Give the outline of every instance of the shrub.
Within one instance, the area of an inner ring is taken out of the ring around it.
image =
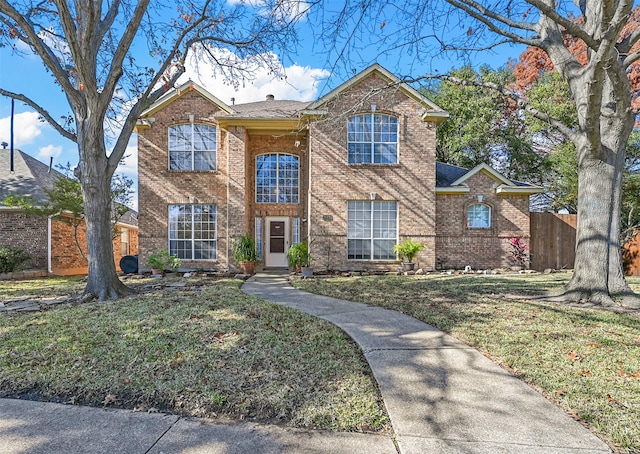
[[[403,242],[393,246],[393,250],[397,255],[399,260],[406,262],[412,262],[420,251],[426,248],[426,245],[423,243],[414,241],[412,238],[406,238]]]
[[[8,273],[20,270],[22,265],[28,260],[30,259],[30,255],[23,250],[24,249],[0,246],[0,273]]]
[[[175,272],[181,263],[180,259],[175,255],[171,255],[164,249],[159,250],[158,248],[154,247],[152,250],[152,254],[148,257],[147,262],[148,266],[153,269],[157,269],[163,271],[166,269],[168,269]]]

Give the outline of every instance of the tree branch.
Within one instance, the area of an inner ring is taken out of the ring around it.
[[[555,3],[548,3],[538,0],[525,0],[530,4],[539,9],[541,13],[566,30],[572,35],[581,40],[589,47],[597,51],[600,43],[587,33],[574,22],[569,19],[558,14],[554,8],[549,5]]]
[[[498,21],[509,27],[516,28],[532,32],[537,32],[535,25],[527,22],[516,22],[506,17],[489,10],[480,4],[472,0],[445,0],[451,5],[464,11],[472,17],[485,25],[492,31],[516,42],[536,47],[540,47],[542,43],[538,40],[526,38],[496,25],[492,20]]]
[[[59,123],[55,121],[51,115],[38,104],[34,101],[24,95],[11,92],[0,88],[0,95],[15,99],[23,102],[33,108],[58,132],[64,137],[74,142],[77,142],[77,138],[76,135],[63,128]]]
[[[25,34],[28,40],[26,42],[42,59],[47,68],[52,72],[54,77],[61,85],[63,89],[70,97],[75,94],[75,90],[73,86],[70,82],[67,73],[49,46],[44,43],[35,31],[34,25],[31,20],[23,16],[10,4],[5,0],[0,0],[0,12],[14,20],[18,26]]]

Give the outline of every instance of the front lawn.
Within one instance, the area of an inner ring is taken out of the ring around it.
[[[0,397],[14,397],[98,406],[115,406],[143,411],[157,411],[204,417],[226,416],[232,418],[285,423],[292,426],[350,431],[379,431],[388,429],[388,421],[375,382],[359,349],[344,333],[329,323],[286,307],[268,303],[242,293],[238,280],[181,279],[139,281],[140,288],[147,287],[144,293],[114,302],[59,306],[41,312],[22,314],[0,313]],[[84,285],[76,279],[45,279],[36,281],[3,283],[0,300],[24,295],[39,296],[62,295],[69,291],[80,291]]]
[[[640,313],[622,314],[604,310],[576,308],[517,297],[513,295],[539,295],[548,290],[559,290],[570,277],[569,272],[544,275],[466,275],[376,276],[303,280],[295,281],[294,285],[303,290],[398,310],[433,325],[475,347],[506,367],[586,423],[595,431],[623,452],[640,452]],[[640,291],[639,279],[630,279],[635,291]]]

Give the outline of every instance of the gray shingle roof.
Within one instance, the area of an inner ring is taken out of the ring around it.
[[[451,186],[452,183],[470,171],[464,168],[452,165],[439,162],[436,162],[436,187],[446,187]]]
[[[289,100],[268,100],[242,104],[237,104],[230,107],[236,112],[229,117],[270,118],[289,118],[297,116],[298,113],[306,108],[311,103]]]
[[[43,202],[47,199],[45,191],[53,188],[57,179],[64,176],[59,172],[54,169],[49,170],[49,166],[19,150],[14,150],[14,174],[10,173],[10,149],[0,149],[0,201],[9,195],[20,195],[32,197],[37,202]]]

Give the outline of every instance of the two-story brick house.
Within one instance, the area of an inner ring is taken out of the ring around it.
[[[436,125],[448,117],[447,113],[376,63],[314,102],[280,101],[268,95],[265,101],[230,106],[191,81],[169,92],[143,113],[137,125],[139,154],[140,245],[141,267],[153,247],[165,248],[181,257],[184,267],[200,269],[237,268],[231,256],[231,241],[247,232],[256,239],[263,267],[287,267],[286,252],[291,243],[309,241],[315,267],[333,269],[361,269],[392,268],[396,258],[391,248],[408,236],[427,245],[418,258],[419,265],[432,270],[438,263],[450,267],[495,267],[504,265],[508,238],[515,236],[529,238],[528,198],[540,188],[508,180],[490,167],[484,165],[468,170],[435,162]]]

